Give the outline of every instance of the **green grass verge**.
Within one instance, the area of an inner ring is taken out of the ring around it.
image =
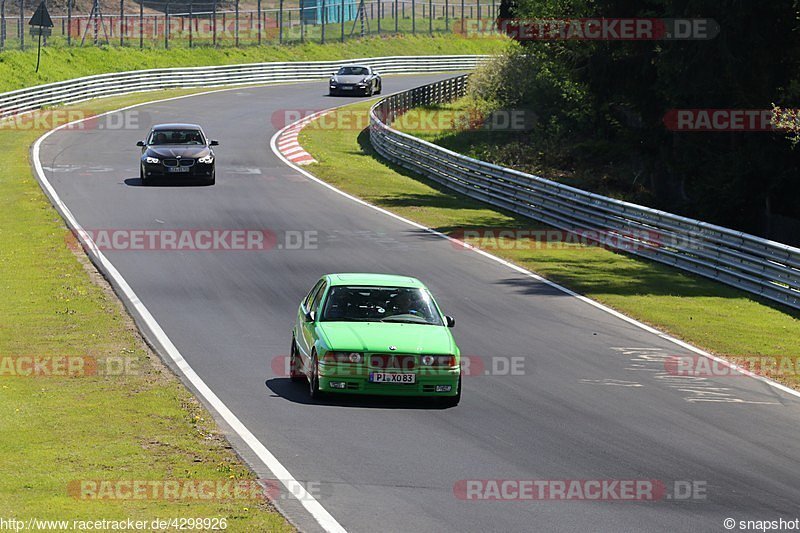
[[[209,415],[178,380],[146,346],[117,299],[81,253],[71,249],[63,221],[49,203],[33,177],[29,161],[29,147],[42,131],[0,129],[0,146],[4,146],[4,160],[0,168],[0,298],[0,470],[0,517],[59,519],[142,519],[178,517],[226,517],[231,531],[292,531],[292,527],[265,502],[237,499],[229,501],[91,500],[77,499],[68,493],[68,484],[77,480],[253,480],[253,475],[234,454]],[[130,371],[121,376],[31,377],[9,376],[9,357],[28,356],[79,356],[130,361]],[[81,110],[104,111],[155,98],[152,93],[81,104]],[[173,91],[157,93],[158,98],[180,94]]]
[[[110,46],[77,48],[49,47],[42,50],[42,61],[39,73],[35,73],[36,49],[29,49],[25,51],[11,50],[0,53],[0,92],[83,76],[111,72],[164,67],[201,66],[276,61],[327,60],[398,55],[486,54],[498,53],[508,45],[507,41],[498,39],[470,39],[452,35],[436,36],[390,36],[348,40],[344,43],[280,45],[238,48],[178,48],[166,50],[148,49],[143,50]]]
[[[533,271],[639,320],[659,328],[700,347],[727,357],[754,356],[796,357],[800,352],[800,313],[764,303],[741,291],[655,263],[593,246],[567,245],[556,247],[537,247],[524,240],[518,243],[502,242],[495,246],[482,246],[492,253]],[[547,229],[535,222],[500,211],[447,190],[378,158],[369,144],[367,132],[327,127],[316,127],[312,124],[301,132],[300,143],[319,161],[308,170],[333,185],[370,202],[447,234],[458,235],[459,229],[482,228],[502,228]],[[367,113],[370,103],[361,103],[346,107],[347,123],[360,123],[353,116]],[[798,387],[800,376],[773,374],[774,378]],[[337,124],[336,116],[328,116],[324,124]]]

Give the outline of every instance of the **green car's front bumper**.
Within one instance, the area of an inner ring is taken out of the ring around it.
[[[425,367],[408,370],[372,368],[366,365],[361,365],[337,363],[321,363],[319,365],[319,387],[321,391],[336,393],[413,397],[413,396],[434,397],[452,397],[458,394],[460,371],[460,366],[435,368]],[[370,380],[370,375],[376,373],[391,373],[414,374],[416,383],[375,383]]]

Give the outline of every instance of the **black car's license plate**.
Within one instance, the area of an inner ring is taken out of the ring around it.
[[[190,168],[188,167],[169,167],[168,166],[167,171],[173,173],[182,173],[189,172]]]

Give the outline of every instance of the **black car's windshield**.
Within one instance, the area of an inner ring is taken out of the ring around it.
[[[345,76],[352,75],[368,75],[369,73],[367,67],[341,67],[337,73],[337,75],[341,75]]]
[[[204,145],[205,141],[201,131],[196,129],[165,129],[161,130],[153,130],[148,144],[153,145]]]
[[[443,325],[441,318],[429,294],[423,289],[413,288],[351,286],[335,286],[330,289],[320,321],[364,321]]]

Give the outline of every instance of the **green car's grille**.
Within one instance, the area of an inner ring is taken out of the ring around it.
[[[395,354],[370,354],[369,359],[371,368],[398,370],[414,370],[417,366],[417,356],[413,355]]]

